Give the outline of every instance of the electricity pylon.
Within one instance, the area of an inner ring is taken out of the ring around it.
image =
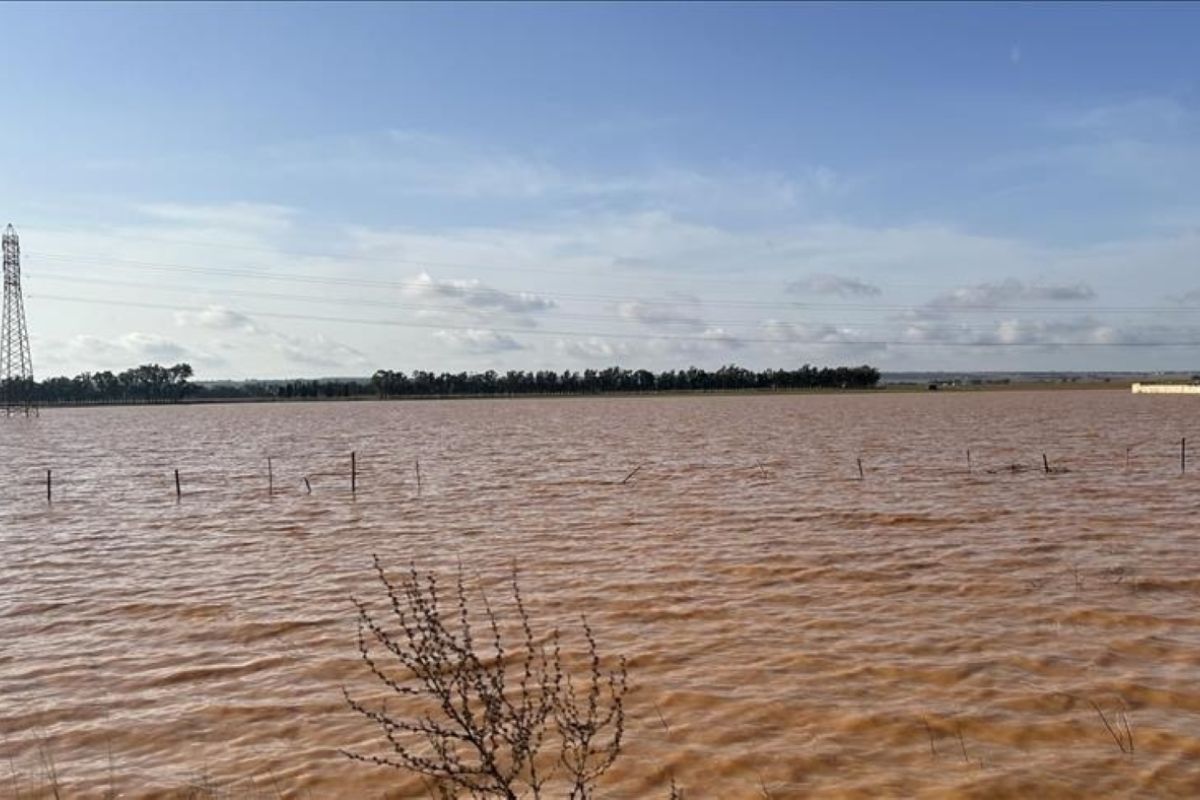
[[[4,301],[2,320],[0,324],[0,402],[6,415],[17,413],[29,414],[33,408],[33,377],[31,353],[21,288],[19,239],[13,226],[9,223],[2,236]]]

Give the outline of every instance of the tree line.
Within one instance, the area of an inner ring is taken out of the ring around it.
[[[156,364],[146,364],[117,373],[109,371],[85,372],[73,377],[60,376],[37,381],[10,381],[5,383],[6,394],[9,399],[39,403],[165,402],[174,402],[184,398],[194,386],[189,382],[195,372],[187,362],[167,367]]]
[[[462,396],[628,393],[682,391],[781,390],[826,388],[837,389],[860,389],[876,387],[881,374],[872,366],[816,367],[806,364],[795,370],[777,369],[754,371],[731,364],[712,371],[694,367],[655,373],[644,369],[632,370],[619,367],[558,372],[551,370],[527,371],[442,372],[377,370],[370,379],[337,379],[192,383],[193,369],[188,363],[166,367],[150,363],[118,373],[104,371],[7,385],[9,397],[29,398],[34,403],[178,402],[183,399],[321,399],[377,397]]]
[[[513,370],[501,373],[491,370],[479,373],[435,373],[417,370],[410,375],[398,371],[378,370],[371,379],[371,386],[379,396],[555,394],[629,393],[663,391],[777,390],[824,388],[859,389],[875,387],[880,379],[880,372],[872,366],[818,368],[807,364],[795,370],[775,369],[755,371],[730,364],[713,371],[693,367],[656,373],[643,369],[631,370],[613,366],[602,370],[564,371],[541,370],[532,372]]]

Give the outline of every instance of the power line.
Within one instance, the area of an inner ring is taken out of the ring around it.
[[[884,339],[806,339],[757,337],[728,337],[695,335],[566,331],[537,328],[501,327],[486,325],[486,330],[498,333],[566,337],[578,339],[617,339],[686,341],[719,344],[723,342],[820,346],[877,347],[889,346],[986,348],[1115,348],[1176,347],[1200,347],[1200,340],[1125,341],[1117,342],[1075,341],[1006,342],[1000,341],[979,341],[963,342]],[[480,330],[480,327],[288,313],[229,309],[233,313],[251,317],[313,321],[333,323],[466,332]],[[39,294],[36,299],[54,301],[200,313],[211,311],[210,307],[186,306]]]
[[[1053,312],[1076,311],[1112,313],[1200,313],[1200,306],[1103,306],[1027,305],[1011,306],[984,304],[915,305],[899,305],[864,303],[818,303],[794,301],[770,302],[760,301],[706,300],[700,305],[736,308],[890,311],[905,312],[936,312],[950,314],[973,312]],[[172,273],[178,272],[293,283],[407,290],[431,288],[431,283],[419,280],[404,281],[359,279],[220,267],[205,267],[115,258],[101,259],[35,251],[34,256],[71,263],[91,263],[110,267],[113,261],[130,269]],[[501,290],[488,287],[454,287],[463,292],[490,290],[510,295],[537,297],[543,299],[625,303],[634,302],[646,305],[676,307],[689,304],[680,301],[636,298],[626,295],[540,292],[535,290]]]
[[[99,233],[83,228],[43,228],[42,233],[77,232],[137,243],[157,243],[209,248],[225,251],[232,250],[267,253],[273,255],[388,265],[400,265],[481,271],[522,272],[553,275],[569,278],[576,277],[578,273],[569,270],[482,263],[365,255],[358,253],[312,251],[291,247],[279,248],[209,239],[199,240],[116,232]],[[744,287],[750,283],[745,277],[727,278],[687,275],[687,283],[702,283],[715,285]],[[677,285],[679,277],[641,275],[623,275],[626,280]],[[944,284],[898,283],[888,282],[875,285],[885,288],[936,289],[955,288]],[[620,258],[605,255],[614,267]],[[472,239],[468,244],[479,245],[479,239]],[[762,251],[773,252],[776,248],[769,246]],[[762,286],[777,286],[773,283],[760,282]],[[805,256],[797,256],[796,261],[803,261]]]
[[[422,259],[418,260],[387,256],[371,256],[349,253],[333,253],[301,250],[293,248],[277,248],[226,242],[190,240],[171,237],[157,237],[116,233],[105,233],[99,235],[135,242],[157,243],[212,248],[223,250],[239,250],[285,256],[296,256],[308,258],[389,265],[398,264],[413,266],[479,270],[497,270],[497,265]],[[506,266],[502,268],[507,272],[515,271],[548,274],[570,277],[574,273],[564,270]],[[670,281],[675,279],[646,278],[652,280]],[[42,229],[47,232],[63,229]],[[80,231],[85,229],[66,229]],[[731,284],[735,281],[724,281]]]
[[[489,263],[417,259],[389,256],[372,256],[359,253],[313,251],[289,247],[273,247],[217,240],[207,237],[202,240],[108,231],[100,232],[85,228],[33,228],[44,233],[74,232],[132,242],[170,244],[224,250],[238,250],[286,256],[387,265],[401,264],[411,266],[488,271],[521,272],[556,275],[563,277],[577,277],[576,271],[509,265],[499,266]],[[942,290],[960,288],[963,284],[903,283],[872,281],[872,285],[885,288]],[[685,282],[744,287],[750,283],[746,277],[718,278],[688,274]],[[625,275],[622,279],[677,285],[681,278],[643,275]],[[772,243],[759,250],[773,254],[777,249]],[[615,266],[620,257],[604,256],[610,260],[610,266]],[[468,241],[469,245],[478,245],[480,240],[476,238]],[[504,247],[493,241],[484,241],[487,245]],[[805,261],[806,255],[795,256],[797,261]],[[775,283],[764,283],[759,285],[777,287]]]
[[[219,294],[221,298],[234,297],[357,307],[381,308],[395,310],[431,311],[469,315],[476,312],[496,310],[491,308],[454,307],[443,305],[378,300],[363,298],[317,296],[193,286],[185,286],[156,283],[150,289],[157,292],[172,292],[192,295],[209,293]],[[689,327],[749,327],[760,328],[767,324],[792,325],[825,325],[843,328],[893,328],[906,321],[878,321],[814,320],[802,321],[750,319],[731,319],[715,320],[681,316],[654,320],[655,324]],[[38,272],[38,279],[56,282],[137,288],[147,288],[144,283],[92,277],[83,277],[71,274]],[[580,314],[555,311],[554,319],[600,322],[635,323],[643,322],[635,317],[607,314]],[[994,325],[956,323],[954,330],[991,331]],[[517,315],[525,312],[509,312]]]

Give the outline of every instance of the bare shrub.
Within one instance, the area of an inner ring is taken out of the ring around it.
[[[473,798],[539,798],[554,790],[574,800],[593,798],[596,783],[620,755],[625,723],[626,664],[623,656],[614,670],[604,669],[591,628],[584,617],[582,624],[588,659],[587,675],[574,678],[564,662],[558,628],[540,640],[535,637],[514,570],[510,584],[516,623],[507,638],[517,640],[516,650],[507,642],[495,609],[481,592],[482,615],[471,610],[461,568],[448,601],[433,573],[420,574],[413,565],[398,581],[388,577],[376,555],[374,567],[390,605],[381,615],[357,598],[352,598],[358,613],[358,646],[363,661],[390,694],[399,695],[405,712],[390,711],[385,703],[362,703],[343,690],[350,708],[375,723],[388,742],[387,756],[343,751],[351,759],[419,773],[431,780],[437,797],[454,797],[463,792]]]

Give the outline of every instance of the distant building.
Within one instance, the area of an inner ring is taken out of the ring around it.
[[[1132,383],[1132,392],[1135,394],[1193,394],[1200,395],[1200,384],[1154,384]]]

